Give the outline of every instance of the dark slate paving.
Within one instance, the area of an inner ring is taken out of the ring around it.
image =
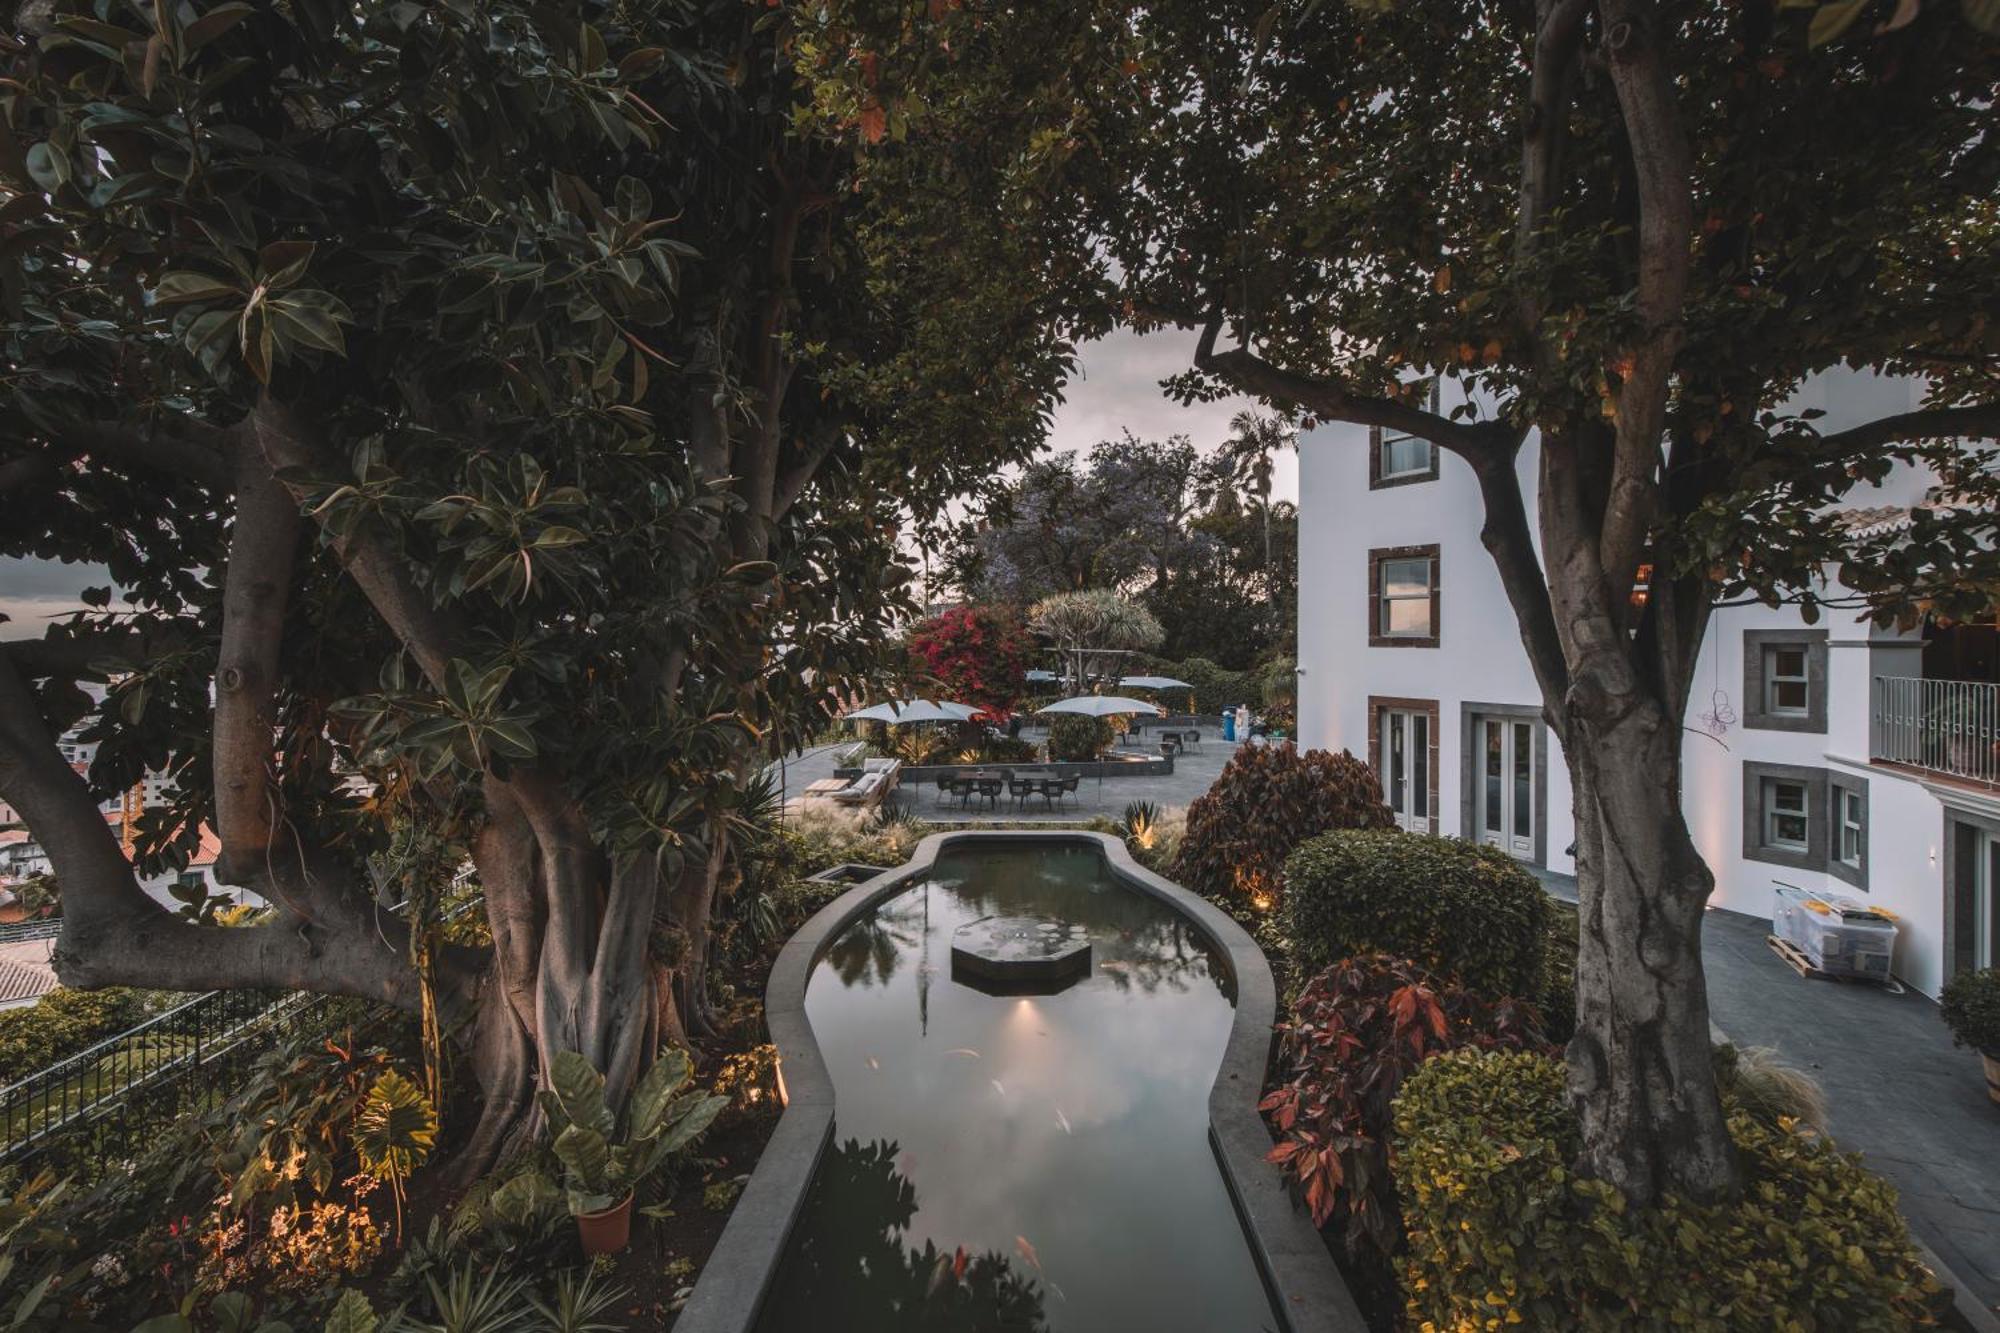
[[[2000,1108],[1988,1099],[1975,1055],[1954,1046],[1933,1002],[1912,990],[1899,995],[1878,987],[1798,978],[1764,943],[1770,923],[1732,912],[1710,911],[1705,922],[1704,951],[1713,1021],[1739,1046],[1769,1046],[1817,1079],[1826,1093],[1832,1135],[1895,1185],[1913,1229],[1989,1309],[2000,1305]]]
[[[1896,1185],[1912,1228],[1988,1309],[2000,1308],[2000,1108],[1988,1099],[1975,1055],[1954,1046],[1933,1002],[1914,991],[1898,994],[1875,986],[1798,978],[1765,944],[1770,922],[1730,911],[1711,910],[1704,920],[1704,953],[1712,1021],[1728,1039],[1743,1047],[1768,1046],[1821,1083],[1834,1139]],[[1575,901],[1575,880],[1568,875],[1537,871],[1552,895]]]

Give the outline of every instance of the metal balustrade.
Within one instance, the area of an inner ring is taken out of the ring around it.
[[[0,944],[54,938],[60,934],[62,922],[60,917],[47,918],[0,924]]]
[[[98,1162],[129,1155],[149,1130],[206,1105],[210,1099],[233,1088],[252,1061],[282,1035],[299,1030],[329,1030],[360,1002],[340,995],[226,989],[200,994],[0,1089],[0,1167],[60,1147],[62,1155]],[[482,902],[476,898],[453,905],[441,919],[452,920]],[[466,888],[471,874],[462,870],[453,880],[454,889]]]
[[[1872,681],[1870,759],[1907,765],[1944,776],[1989,784],[2000,784],[2000,684],[1879,676]]]

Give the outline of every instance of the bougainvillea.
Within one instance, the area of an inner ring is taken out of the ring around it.
[[[997,717],[1009,713],[1018,699],[1035,644],[1012,609],[1000,606],[968,606],[949,609],[915,626],[907,638],[918,669],[937,680],[946,698],[978,706]]]

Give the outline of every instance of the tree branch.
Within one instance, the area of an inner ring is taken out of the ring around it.
[[[1959,407],[1924,409],[1891,415],[1863,425],[1821,436],[1821,443],[1840,451],[1859,450],[1890,444],[1951,437],[2000,439],[2000,401]]]
[[[1519,631],[1544,700],[1563,699],[1568,693],[1569,675],[1544,573],[1534,548],[1513,454],[1486,453],[1471,462],[1480,488],[1486,516],[1479,537],[1493,560],[1517,619]],[[1545,708],[1545,719],[1560,741],[1567,738],[1567,719]]]
[[[1684,337],[1683,311],[1692,253],[1693,211],[1690,155],[1664,50],[1665,37],[1655,5],[1648,0],[1605,0],[1603,12],[1606,48],[1637,185],[1639,262],[1635,306],[1638,330],[1618,392],[1613,464],[1599,539],[1599,562],[1606,578],[1628,589],[1656,517],[1665,414],[1675,360]],[[1615,610],[1621,625],[1627,612]]]
[[[234,482],[226,432],[193,420],[184,420],[171,433],[158,430],[139,431],[108,423],[77,423],[64,429],[55,441],[59,451],[80,454],[189,478],[217,491],[224,491]]]
[[[1501,450],[1510,454],[1519,444],[1519,434],[1501,422],[1464,423],[1387,398],[1352,393],[1338,381],[1283,370],[1243,347],[1219,353],[1213,349],[1225,317],[1219,310],[1212,314],[1203,330],[1193,359],[1196,368],[1224,379],[1242,391],[1281,405],[1301,407],[1322,418],[1380,427],[1424,438],[1469,460]]]
[[[1567,139],[1568,112],[1584,24],[1594,0],[1538,0],[1527,122],[1523,133],[1521,179],[1515,246],[1516,266],[1526,268],[1538,247],[1540,232],[1561,196],[1560,164]],[[1519,311],[1523,334],[1538,345],[1542,305],[1532,293],[1533,284],[1524,282]]]
[[[303,525],[296,499],[276,478],[263,452],[245,437],[236,449],[236,504],[223,587],[223,617],[215,682],[212,758],[217,831],[223,848],[215,872],[228,884],[265,885],[299,917],[313,919],[312,903],[295,873],[302,856],[299,846],[278,847],[282,819],[272,768],[278,720],[276,698],[284,620],[296,550]]]

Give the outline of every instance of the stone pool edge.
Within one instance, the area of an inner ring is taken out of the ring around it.
[[[1209,1094],[1210,1142],[1249,1246],[1289,1333],[1362,1333],[1367,1327],[1317,1230],[1264,1158],[1271,1142],[1257,1111],[1278,1001],[1268,962],[1256,944],[1227,914],[1193,893],[1141,867],[1117,837],[1084,831],[962,830],[928,834],[908,862],[861,883],[817,912],[783,945],[766,990],[766,1022],[780,1062],[787,1106],[674,1327],[677,1333],[751,1333],[834,1126],[834,1089],[804,1011],[806,981],[834,935],[861,913],[930,870],[945,847],[967,844],[1068,842],[1096,845],[1118,878],[1182,912],[1226,957],[1238,990],[1232,1027]]]

